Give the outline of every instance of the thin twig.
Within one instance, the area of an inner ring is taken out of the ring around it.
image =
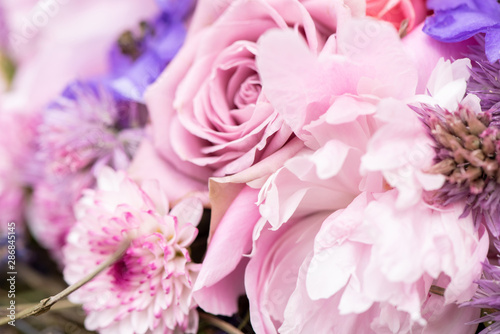
[[[22,319],[31,316],[35,316],[46,312],[56,303],[81,287],[87,283],[122,257],[131,243],[128,239],[112,256],[98,266],[95,270],[79,281],[53,296],[42,300],[36,305],[30,308],[23,310],[17,314],[16,313],[15,319]],[[7,317],[0,320],[0,326],[7,323],[12,320]]]
[[[82,305],[74,304],[67,300],[61,300],[61,301],[51,307],[51,310],[62,310],[76,307],[80,307]],[[22,311],[31,308],[33,308],[39,304],[22,304],[18,306],[15,307]]]
[[[244,333],[232,325],[212,315],[203,312],[199,312],[200,318],[202,319],[211,325],[216,327],[224,331],[229,334],[242,334]]]

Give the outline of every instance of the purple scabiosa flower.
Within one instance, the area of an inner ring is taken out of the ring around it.
[[[487,110],[493,108],[496,104],[500,102],[500,63],[498,62],[490,63],[485,56],[485,41],[483,37],[480,36],[476,38],[478,44],[470,47],[470,52],[466,55],[471,61],[472,66],[471,71],[471,76],[467,84],[467,89],[468,93],[474,94],[480,98],[481,102],[481,106],[483,110]]]
[[[147,119],[147,112],[144,106],[135,102],[120,101],[108,90],[99,84],[78,82],[70,85],[62,95],[45,110],[42,123],[39,128],[40,159],[45,162],[49,173],[62,176],[67,174],[94,170],[100,166],[107,165],[117,169],[122,169],[126,168],[134,152],[143,136],[143,128]]]
[[[427,19],[423,31],[432,37],[440,41],[453,43],[465,40],[479,33],[485,33],[486,51],[487,58],[490,62],[494,62],[500,59],[500,4],[495,0],[427,0],[427,7],[434,10],[434,15]]]
[[[166,199],[157,182],[147,182],[140,186],[126,176],[124,172],[116,172],[105,166],[99,176],[96,189],[86,191],[76,206],[77,221],[68,236],[68,243],[63,250],[65,258],[64,278],[70,285],[84,277],[119,249],[126,240],[131,242],[123,257],[101,274],[70,296],[72,302],[81,303],[87,313],[85,325],[90,330],[96,330],[103,334],[152,333],[196,333],[198,322],[196,304],[192,297],[192,290],[200,265],[192,262],[189,253],[189,248],[197,234],[197,228],[203,209],[201,202],[194,198],[186,199],[175,206],[170,212]]]
[[[41,123],[38,127],[38,153],[37,158],[40,163],[42,172],[34,187],[32,204],[29,213],[29,221],[32,232],[39,242],[50,250],[56,259],[60,259],[61,250],[68,230],[74,222],[73,204],[79,199],[82,189],[94,186],[96,173],[104,166],[110,166],[116,169],[126,169],[144,135],[144,126],[147,120],[147,112],[145,106],[135,102],[125,101],[117,97],[101,84],[91,83],[75,83],[69,86],[63,94],[44,111]]]
[[[128,99],[142,102],[145,89],[156,80],[166,66],[173,58],[184,42],[186,32],[184,21],[192,9],[194,2],[190,0],[157,0],[158,4],[163,12],[155,19],[149,22],[144,21],[140,23],[137,31],[125,31],[119,38],[110,55],[110,63],[112,68],[111,79],[108,84],[118,93]]]
[[[500,115],[489,112],[482,112],[477,97],[470,96],[468,103],[460,105],[457,110],[450,111],[437,106],[422,104],[418,107],[411,107],[418,113],[430,136],[434,140],[435,163],[428,171],[429,173],[442,174],[447,178],[443,187],[433,193],[429,199],[433,203],[445,206],[452,203],[463,202],[466,206],[462,216],[472,213],[476,226],[485,222],[492,234],[497,238],[500,234],[500,129],[498,125]]]

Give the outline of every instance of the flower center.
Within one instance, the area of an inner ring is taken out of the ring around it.
[[[491,126],[491,114],[487,112],[478,114],[464,107],[460,107],[455,113],[446,112],[444,116],[430,115],[428,125],[437,144],[436,153],[436,163],[430,168],[429,173],[445,175],[448,183],[468,186],[472,194],[481,194],[490,179],[500,184],[500,177],[498,157],[500,133],[498,128]]]

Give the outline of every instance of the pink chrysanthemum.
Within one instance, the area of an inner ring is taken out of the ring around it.
[[[67,245],[63,251],[65,258],[64,277],[69,284],[74,283],[92,271],[121,247],[124,242],[130,239],[130,245],[123,257],[104,272],[70,296],[70,300],[76,303],[81,303],[88,314],[85,324],[89,330],[96,330],[102,333],[196,333],[198,320],[195,303],[192,298],[191,288],[199,270],[199,265],[191,262],[188,248],[197,235],[196,225],[201,217],[202,209],[201,203],[195,199],[184,200],[168,213],[168,204],[156,183],[145,183],[140,187],[124,174],[105,167],[99,176],[97,190],[87,190],[76,208],[78,221],[68,235]]]

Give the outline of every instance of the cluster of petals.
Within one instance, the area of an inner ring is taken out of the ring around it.
[[[61,250],[69,229],[74,222],[73,206],[80,197],[82,190],[95,185],[95,176],[101,167],[106,165],[118,170],[126,169],[143,136],[143,126],[147,117],[144,107],[135,102],[117,100],[110,91],[100,83],[90,82],[75,82],[67,87],[65,91],[44,110],[41,121],[37,128],[37,152],[36,157],[39,164],[39,175],[34,185],[33,198],[29,212],[31,228],[36,239],[45,247],[50,250],[56,260],[61,261]]]
[[[82,303],[87,315],[85,326],[91,330],[97,330],[101,333],[195,333],[198,325],[198,318],[191,290],[199,270],[199,264],[192,263],[189,253],[189,247],[197,235],[196,226],[201,217],[202,206],[198,199],[185,199],[169,211],[168,203],[157,182],[146,182],[139,186],[122,172],[117,172],[105,167],[99,175],[97,189],[87,190],[75,208],[78,221],[69,233],[64,251],[64,277],[69,284],[73,284],[87,275],[126,243],[130,244],[123,256],[102,274],[71,295],[71,302]]]
[[[460,46],[445,51],[442,45],[427,42],[419,28],[411,32],[408,41],[402,42],[395,28],[387,23],[356,17],[355,7],[337,7],[336,33],[318,47],[311,47],[308,37],[292,29],[274,29],[259,37],[256,62],[265,97],[303,146],[262,183],[249,183],[261,189],[243,188],[232,202],[215,230],[195,288],[195,295],[201,306],[212,313],[229,314],[235,311],[234,299],[243,290],[249,295],[252,325],[260,333],[304,333],[321,332],[344,333],[441,333],[453,328],[456,333],[471,333],[475,328],[464,324],[478,317],[477,310],[457,305],[472,298],[488,249],[488,234],[483,225],[476,229],[471,217],[462,217],[463,202],[443,208],[432,208],[425,200],[425,195],[443,187],[444,177],[426,172],[433,162],[432,142],[418,116],[408,105],[424,101],[451,109],[463,100],[470,63],[463,60],[452,63],[440,59],[460,56]],[[230,260],[220,265],[215,264],[226,251],[229,235],[241,241],[240,245],[228,246],[232,249]],[[444,296],[431,295],[432,285],[444,288]],[[235,214],[245,206],[245,221],[238,221]],[[428,54],[411,53],[417,47],[429,48]],[[244,172],[239,174],[259,178],[259,172]],[[214,199],[224,202],[225,198],[216,192]],[[244,286],[237,282],[244,277]]]
[[[205,184],[210,176],[224,176],[241,172],[281,151],[293,155],[297,150],[285,150],[293,141],[293,130],[273,104],[265,90],[258,60],[260,53],[259,38],[269,31],[276,29],[283,30],[295,29],[303,31],[309,49],[317,51],[327,44],[328,37],[335,33],[337,22],[351,16],[349,7],[341,1],[246,0],[215,2],[203,0],[198,2],[188,33],[186,41],[176,57],[159,78],[146,92],[145,96],[151,115],[154,134],[154,144],[165,165],[170,169],[182,171],[185,176],[177,181],[180,187],[184,186],[191,178]],[[360,16],[364,13],[364,1],[353,1],[353,15]],[[282,91],[288,96],[295,93],[285,84]],[[255,172],[260,178],[266,173],[258,168]]]
[[[115,0],[64,1],[0,0],[0,108],[23,109],[26,114],[0,112],[0,221],[27,221],[34,238],[62,265],[65,282],[75,284],[125,247],[119,258],[68,298],[84,307],[86,329],[105,334],[171,334],[198,332],[198,307],[215,315],[231,316],[239,310],[238,298],[248,296],[251,325],[256,334],[281,333],[472,334],[480,321],[500,319],[496,287],[499,267],[487,260],[492,250],[490,239],[497,236],[500,171],[498,119],[483,125],[480,132],[463,131],[480,146],[488,135],[491,154],[482,154],[482,161],[497,169],[489,174],[478,168],[482,180],[493,188],[475,197],[468,182],[451,183],[449,174],[434,172],[441,156],[447,154],[457,171],[470,167],[439,142],[429,120],[440,111],[451,117],[458,110],[498,117],[498,64],[485,63],[499,59],[500,4],[494,0]],[[211,208],[210,236],[202,265],[194,262],[190,252],[204,208]],[[498,310],[481,318],[481,306]],[[475,42],[467,39],[477,34],[483,34]],[[15,73],[4,67],[16,64]],[[473,54],[462,60],[465,51]]]

